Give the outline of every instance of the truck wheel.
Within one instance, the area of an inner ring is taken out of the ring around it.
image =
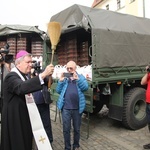
[[[130,129],[135,130],[145,127],[147,125],[146,112],[145,93],[145,89],[143,88],[134,88],[132,89],[128,92],[125,94],[124,99],[123,116],[122,122],[124,126]]]

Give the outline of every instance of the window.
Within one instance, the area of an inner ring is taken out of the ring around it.
[[[110,4],[106,5],[106,10],[109,10],[109,5]]]
[[[119,0],[117,0],[117,9],[120,9],[121,7],[121,1]]]

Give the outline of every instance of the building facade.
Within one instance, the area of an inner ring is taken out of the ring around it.
[[[148,18],[150,18],[150,10],[149,8],[150,4],[150,0],[94,0],[92,7],[94,8],[98,8],[114,11],[122,13],[129,14],[136,16]]]

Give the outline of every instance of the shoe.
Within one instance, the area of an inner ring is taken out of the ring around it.
[[[150,149],[150,142],[149,144],[143,145],[143,148],[146,149]]]
[[[79,148],[75,148],[75,150],[79,150]]]

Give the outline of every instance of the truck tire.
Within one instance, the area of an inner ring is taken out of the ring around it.
[[[138,88],[134,88],[127,92],[124,97],[123,115],[123,117],[122,122],[125,127],[130,129],[135,130],[145,127],[147,124],[146,111],[145,94],[145,90],[144,88],[136,87]]]

